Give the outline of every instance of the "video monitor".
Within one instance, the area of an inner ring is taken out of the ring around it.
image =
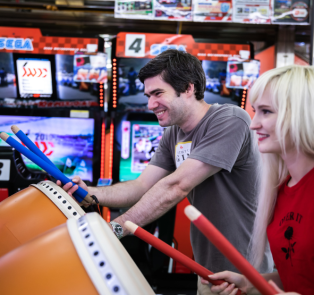
[[[119,180],[124,181],[133,180],[137,178],[147,166],[157,149],[165,128],[161,127],[158,122],[140,121],[121,121],[121,153],[119,170]]]
[[[14,66],[13,55],[12,53],[1,52],[0,55],[0,98],[16,98],[17,94],[16,83],[16,79]]]
[[[143,109],[147,109],[147,98],[144,94],[144,86],[138,78],[138,74],[141,68],[147,64],[151,59],[145,58],[141,59],[135,58],[122,58],[118,60],[118,74],[119,78],[118,89],[118,97],[119,97],[117,109],[119,111],[126,111],[132,108]]]
[[[252,86],[255,81],[259,76],[260,68],[260,61],[256,60],[249,60],[245,61],[228,61],[227,66],[227,77],[226,81],[227,87],[233,88],[237,88],[242,89],[252,87]]]
[[[76,175],[80,176],[83,180],[93,182],[93,167],[94,145],[94,119],[90,118],[47,117],[25,116],[12,116],[0,115],[0,132],[4,131],[19,141],[19,139],[11,132],[11,125],[17,125],[36,145],[66,176],[70,178]],[[38,166],[23,156],[24,163],[30,171],[43,171]],[[0,139],[0,147],[8,145]]]
[[[232,89],[228,87],[227,82],[227,62],[221,61],[212,61],[202,60],[202,66],[204,70],[206,79],[206,89],[204,95],[204,100],[209,104],[217,103],[222,104],[229,103],[227,104],[232,104],[240,106],[242,96],[242,92],[238,89]]]
[[[55,73],[54,55],[32,54],[26,54],[14,53],[13,56],[15,70],[17,74],[16,78],[17,82],[17,97],[20,99],[54,99],[55,95],[55,88],[54,71]]]
[[[106,90],[107,79],[106,54],[88,55],[81,54],[73,55],[62,55],[56,54],[56,71],[57,93],[58,100],[87,100],[98,101],[99,83],[104,83]]]
[[[21,57],[16,60],[16,64],[18,80],[19,91],[22,98],[36,97],[43,97],[50,98],[53,94],[52,78],[51,63],[49,59],[39,58],[25,58]]]

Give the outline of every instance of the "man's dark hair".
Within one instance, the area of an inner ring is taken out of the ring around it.
[[[204,71],[202,67],[201,61],[194,56],[186,52],[172,49],[168,49],[147,63],[140,71],[138,75],[139,78],[142,83],[148,78],[154,77],[160,75],[163,80],[164,81],[172,86],[179,97],[181,92],[182,94],[188,89],[189,83],[194,84],[195,92],[195,96],[197,100],[203,99],[206,86],[206,79]]]

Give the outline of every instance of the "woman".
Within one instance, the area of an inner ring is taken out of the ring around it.
[[[278,273],[264,274],[265,279],[270,280],[276,283],[276,290],[281,294],[314,294],[314,183],[314,68],[307,66],[288,66],[271,70],[263,74],[255,83],[250,92],[250,100],[255,112],[251,125],[251,129],[256,131],[258,137],[259,147],[263,160],[262,189],[260,195],[251,243],[251,262],[258,270],[268,239]],[[219,286],[212,286],[212,292],[223,295],[228,294],[236,294],[237,290],[236,286],[242,291],[248,294],[259,294],[257,290],[250,284],[244,276],[226,271],[211,276],[212,279],[225,279],[232,284],[225,283]],[[283,289],[287,292],[298,292],[296,293],[284,293],[279,289]]]

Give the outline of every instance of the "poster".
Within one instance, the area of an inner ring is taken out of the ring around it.
[[[186,21],[192,21],[192,0],[154,0],[154,19],[157,20],[165,20]]]
[[[272,0],[233,0],[233,22],[246,23],[267,24],[271,24],[272,6]]]
[[[119,179],[121,181],[127,181],[136,179],[142,172],[146,168],[157,149],[165,128],[161,127],[158,122],[142,121],[123,121],[121,126],[122,128],[122,134],[120,166]]]
[[[260,68],[260,61],[256,60],[248,60],[242,61],[233,59],[228,61],[227,65],[226,86],[228,88],[234,88],[247,89],[253,86],[254,83],[259,76]]]
[[[116,0],[115,3],[115,17],[118,18],[123,18],[144,19],[153,19],[153,0],[138,0],[140,1],[124,0],[125,1]]]
[[[307,25],[309,24],[310,2],[310,0],[274,0],[274,14],[272,20],[272,24],[290,24],[294,25],[298,24]]]
[[[226,22],[231,22],[232,20],[232,1],[230,0],[194,0],[193,3],[193,20],[199,22],[209,22],[213,21]]]

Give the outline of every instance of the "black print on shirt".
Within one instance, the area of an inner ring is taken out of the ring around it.
[[[291,266],[293,266],[292,261],[292,253],[295,253],[294,248],[296,242],[295,242],[291,244],[291,242],[293,235],[293,228],[289,226],[286,231],[285,230],[284,236],[288,241],[289,245],[288,248],[283,247],[282,250],[286,255],[286,260],[290,258]]]
[[[280,221],[279,226],[280,226],[286,221],[290,221],[292,220],[299,223],[300,224],[303,217],[301,214],[293,212],[288,212]]]

